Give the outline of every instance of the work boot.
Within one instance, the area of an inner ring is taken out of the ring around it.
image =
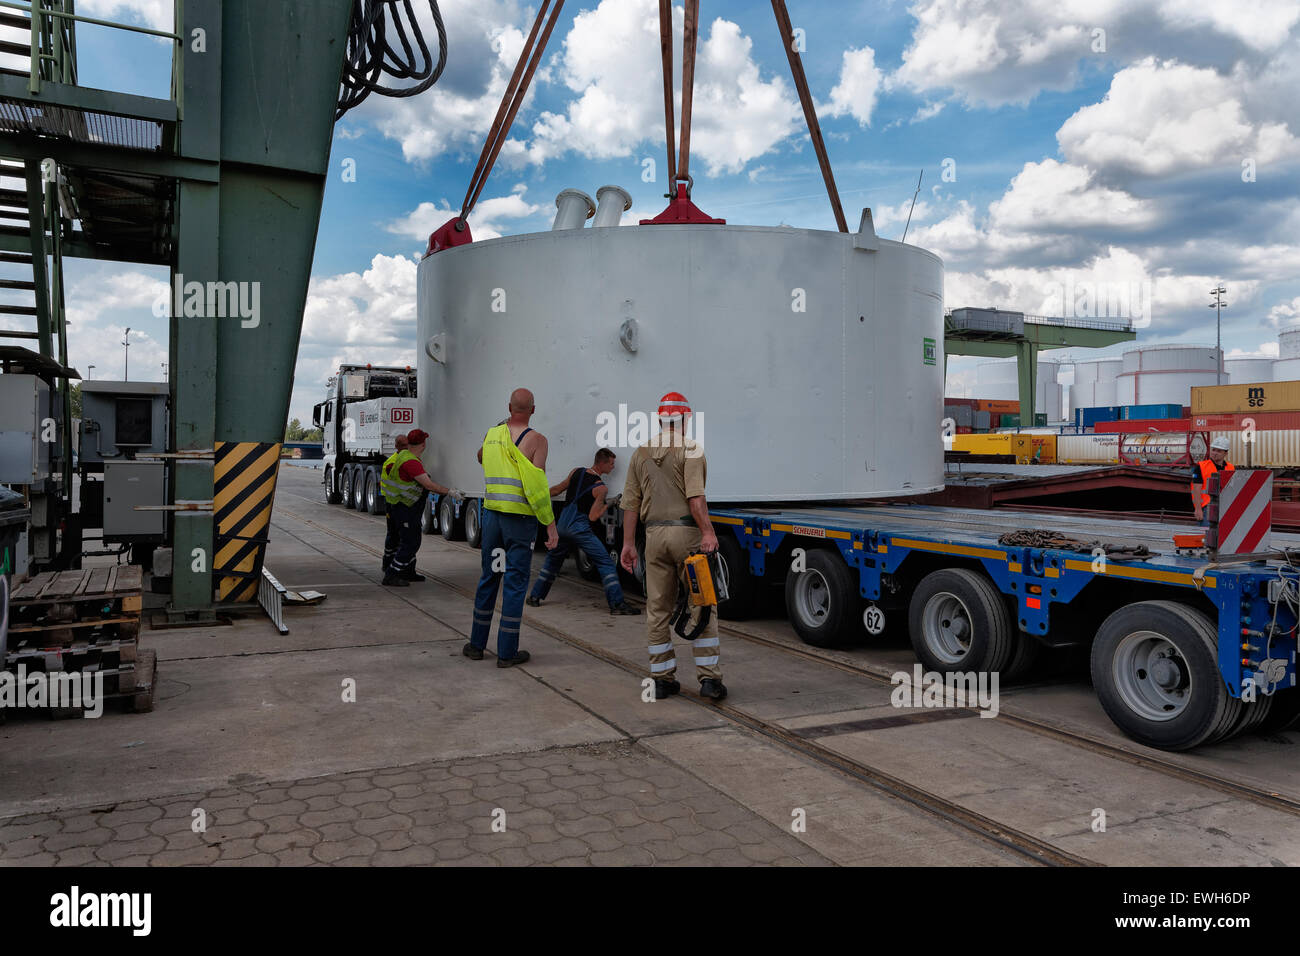
[[[655,700],[662,700],[679,693],[680,689],[680,683],[675,679],[655,679]]]
[[[384,586],[395,587],[409,587],[410,581],[404,577],[389,572],[384,577],[382,583]]]
[[[499,668],[504,668],[513,666],[527,662],[530,658],[530,653],[525,650],[518,650],[513,658],[498,658],[496,666]]]
[[[611,606],[610,611],[610,615],[638,615],[641,613],[640,609],[629,605],[625,601],[617,605]]]
[[[530,594],[525,599],[527,605],[533,607],[541,607],[542,601]]]
[[[718,701],[724,699],[727,695],[727,690],[720,679],[706,678],[700,682],[700,696],[703,698]]]
[[[462,650],[463,655],[473,660],[482,660],[484,656],[484,650],[476,647],[471,643],[466,643]]]
[[[411,582],[422,582],[426,581],[426,577],[420,574],[413,567],[406,572],[401,572],[401,576]]]

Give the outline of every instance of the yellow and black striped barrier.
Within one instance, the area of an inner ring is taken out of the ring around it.
[[[282,443],[234,442],[217,442],[215,448],[213,509],[214,513],[216,555],[213,565],[219,603],[241,603],[256,600],[264,559]]]

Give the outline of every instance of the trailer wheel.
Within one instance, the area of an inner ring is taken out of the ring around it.
[[[335,505],[341,502],[341,496],[336,486],[336,482],[337,474],[332,466],[326,466],[324,473],[325,499],[327,504]]]
[[[366,510],[372,515],[384,515],[387,510],[387,501],[382,497],[379,473],[377,469],[372,466],[366,472],[365,498],[366,502]]]
[[[909,634],[914,651],[927,670],[942,672],[965,671],[1000,673],[1006,669],[1016,650],[1017,636],[1002,595],[984,575],[965,568],[948,568],[933,572],[924,578],[914,591],[909,608]]]
[[[365,495],[367,471],[364,466],[358,465],[354,467],[352,487],[353,508],[360,512],[366,511],[366,504]]]
[[[1240,711],[1240,702],[1230,696],[1217,666],[1217,632],[1207,617],[1195,609],[1170,601],[1146,601],[1122,607],[1103,621],[1092,646],[1091,665],[1093,684],[1106,715],[1126,734],[1141,743],[1166,750],[1188,750],[1230,732]]]
[[[839,555],[823,549],[808,549],[806,553],[806,571],[789,571],[785,583],[785,601],[790,623],[805,643],[818,647],[831,647],[841,644],[857,633],[861,612],[860,586],[851,570]]]
[[[481,543],[481,523],[480,502],[476,499],[466,499],[463,509],[463,520],[466,543],[473,548],[479,548]]]
[[[423,500],[423,504],[421,512],[421,530],[422,534],[429,535],[434,534],[437,530],[436,515],[434,509],[432,496],[425,495]]]
[[[1032,635],[1022,632],[1018,632],[1013,635],[1015,646],[1009,662],[1002,676],[1003,680],[1010,681],[1022,678],[1034,667],[1041,655],[1043,647],[1042,643]]]
[[[1300,688],[1289,688],[1276,691],[1271,695],[1272,703],[1269,711],[1257,729],[1257,733],[1277,733],[1294,727],[1300,717]]]
[[[727,576],[729,598],[718,606],[718,617],[727,620],[743,620],[752,613],[757,597],[758,583],[750,572],[748,556],[734,534],[724,529],[718,535],[719,555]]]
[[[463,540],[464,536],[463,514],[461,518],[456,517],[451,497],[447,495],[441,497],[438,508],[438,521],[439,529],[445,540],[452,541]]]
[[[1274,703],[1274,696],[1259,694],[1254,702],[1239,701],[1238,715],[1227,737],[1254,732],[1266,721]]]
[[[354,509],[356,505],[354,494],[354,486],[356,475],[356,469],[351,465],[346,465],[343,470],[342,474],[341,491],[341,499],[346,509]]]

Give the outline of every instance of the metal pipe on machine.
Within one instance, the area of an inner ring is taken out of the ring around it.
[[[598,203],[594,219],[592,223],[592,228],[603,227],[616,227],[620,225],[623,213],[631,209],[633,199],[627,191],[616,185],[606,185],[599,188],[596,195]]]
[[[579,190],[570,188],[561,191],[556,198],[557,213],[551,229],[555,231],[581,229],[587,220],[596,213],[596,206],[590,196]]]

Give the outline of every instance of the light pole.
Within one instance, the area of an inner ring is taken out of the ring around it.
[[[94,365],[89,365],[88,368],[88,377],[92,377],[94,376],[89,376],[89,373],[94,371],[93,370],[97,367]]]
[[[1222,367],[1223,363],[1221,344],[1221,310],[1228,306],[1221,301],[1222,294],[1226,293],[1226,289],[1221,283],[1209,293],[1216,299],[1208,307],[1216,309],[1216,348],[1217,352],[1216,367],[1216,384],[1221,384]]]
[[[124,346],[124,381],[129,380],[129,334],[131,330],[128,326],[125,331],[124,339],[121,344]]]

